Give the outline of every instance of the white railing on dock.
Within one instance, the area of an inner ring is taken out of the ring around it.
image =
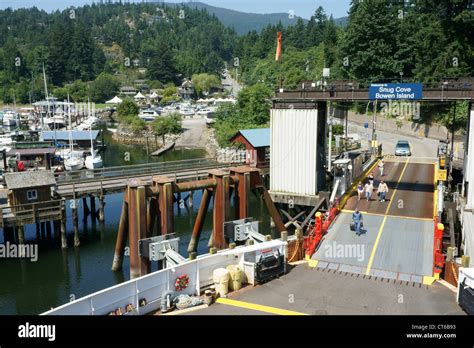
[[[155,272],[111,287],[97,292],[45,312],[41,315],[105,315],[119,308],[123,309],[129,304],[133,305],[133,310],[125,315],[144,315],[157,311],[160,307],[161,297],[166,291],[174,290],[175,279],[185,273],[189,278],[189,283],[187,288],[179,292],[180,294],[199,295],[203,289],[213,284],[213,271],[218,268],[224,268],[230,265],[241,265],[244,272],[244,279],[253,285],[253,270],[246,266],[245,257],[258,251],[273,248],[277,249],[286,258],[286,242],[279,240],[272,241],[220,251],[216,254],[207,254],[199,256],[196,260],[188,261],[182,264]],[[146,305],[139,307],[142,299],[146,299]]]

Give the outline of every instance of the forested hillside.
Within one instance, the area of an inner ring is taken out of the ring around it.
[[[49,14],[37,9],[0,11],[0,82],[2,86],[0,93],[0,99],[10,102],[14,91],[18,100],[24,102],[28,101],[28,93],[33,82],[35,97],[42,94],[42,63],[44,62],[50,83],[56,86],[63,86],[77,81],[89,81],[94,79],[102,72],[109,74],[127,74],[133,80],[133,69],[139,67],[147,68],[146,79],[165,83],[172,82],[177,83],[183,78],[201,72],[220,73],[226,61],[232,59],[237,34],[221,24],[217,18],[203,11],[189,8],[175,7],[161,7],[162,11],[157,11],[157,6],[152,4],[117,4],[93,5]],[[78,82],[76,88],[83,88]]]
[[[413,4],[380,0],[361,1],[352,1],[346,28],[340,26],[319,7],[309,21],[297,20],[295,24],[287,28],[283,24],[269,25],[259,32],[255,30],[241,36],[221,23],[217,17],[205,11],[180,5],[171,7],[147,3],[138,4],[118,3],[86,6],[49,14],[38,9],[0,10],[0,99],[7,103],[12,102],[13,96],[21,102],[43,98],[42,66],[44,62],[52,92],[63,96],[67,90],[76,100],[89,95],[94,101],[102,101],[121,85],[145,78],[152,88],[172,83],[177,84],[184,78],[200,73],[209,73],[219,75],[226,63],[245,85],[260,83],[273,89],[282,84],[286,87],[294,87],[302,80],[319,79],[323,67],[331,67],[331,79],[350,78],[364,83],[399,80],[402,72],[404,81],[436,82],[445,77],[472,76],[474,72],[474,14],[470,0],[420,0]],[[276,35],[279,30],[283,33],[283,53],[280,61],[275,62]],[[146,68],[145,76],[139,73],[137,68]]]

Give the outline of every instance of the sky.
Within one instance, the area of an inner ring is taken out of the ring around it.
[[[314,12],[317,7],[322,6],[328,14],[332,14],[336,18],[346,16],[350,4],[350,0],[200,0],[210,5],[244,12],[261,13],[272,13],[293,11],[295,15],[308,19]],[[49,12],[57,9],[61,10],[70,6],[79,6],[93,2],[93,0],[0,0],[0,10],[9,7],[16,8],[36,6]],[[189,0],[167,0],[164,2],[189,2]],[[130,2],[141,2],[141,0],[130,0]],[[99,0],[94,1],[99,2]]]

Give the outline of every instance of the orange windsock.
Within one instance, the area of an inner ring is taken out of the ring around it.
[[[277,43],[276,56],[275,60],[277,61],[279,60],[281,56],[282,42],[282,32],[278,32],[277,35]]]

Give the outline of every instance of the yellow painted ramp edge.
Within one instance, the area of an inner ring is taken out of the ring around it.
[[[307,315],[309,314],[299,312],[282,309],[274,307],[266,306],[252,303],[224,298],[217,298],[216,303],[242,308],[263,312],[278,315]]]
[[[318,262],[318,260],[313,260],[309,257],[311,256],[306,255],[305,258],[305,259],[307,262],[309,267],[314,268],[317,266]]]

